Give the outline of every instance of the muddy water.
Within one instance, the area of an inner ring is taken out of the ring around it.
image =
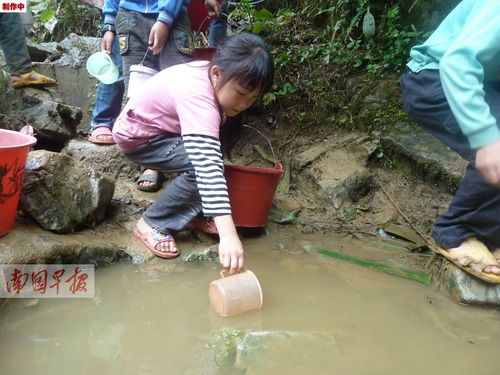
[[[302,237],[295,232],[283,231],[271,235],[245,239],[247,265],[260,279],[264,293],[264,305],[262,310],[228,318],[218,317],[211,309],[207,296],[208,282],[218,277],[219,269],[215,264],[187,264],[161,259],[147,265],[121,264],[98,270],[96,277],[96,298],[92,300],[41,300],[34,306],[22,307],[23,301],[12,302],[0,312],[0,375],[89,374],[239,374],[235,368],[221,367],[220,358],[205,347],[222,331],[287,331],[330,335],[335,343],[334,348],[323,353],[325,343],[290,339],[293,348],[281,346],[267,347],[258,357],[258,363],[246,362],[247,374],[339,374],[347,375],[387,374],[498,374],[497,354],[500,337],[500,316],[498,311],[457,305],[445,292],[433,286],[427,286],[346,263],[303,250],[318,247],[334,249],[391,263],[400,257],[396,249],[383,250],[366,247],[356,240],[338,236]]]

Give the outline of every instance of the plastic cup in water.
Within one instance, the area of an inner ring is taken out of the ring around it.
[[[225,277],[222,270],[220,279],[211,282],[209,288],[209,298],[212,305],[216,312],[222,316],[227,316],[239,314],[244,312],[261,308],[263,303],[263,296],[260,284],[254,273],[250,269],[240,273]]]
[[[117,81],[119,76],[119,72],[118,69],[108,54],[104,52],[96,52],[89,57],[86,64],[87,69],[90,74],[95,77],[100,81],[105,84],[111,84]]]

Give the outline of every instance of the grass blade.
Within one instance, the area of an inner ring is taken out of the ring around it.
[[[431,275],[423,273],[410,271],[395,267],[389,266],[387,265],[369,261],[367,261],[344,254],[332,251],[330,250],[320,249],[316,251],[321,254],[329,256],[333,258],[341,260],[354,264],[366,267],[388,273],[396,276],[401,277],[420,282],[426,285],[430,284],[431,280]]]

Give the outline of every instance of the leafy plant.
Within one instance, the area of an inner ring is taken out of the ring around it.
[[[237,4],[235,8],[231,12],[228,19],[229,22],[236,26],[236,31],[245,31],[259,34],[265,30],[267,25],[271,22],[273,16],[271,12],[265,8],[258,8],[254,3],[244,0]]]
[[[101,22],[101,16],[99,10],[80,3],[74,0],[31,0],[30,6],[36,26],[38,38],[45,41],[59,41],[63,39],[71,33],[86,36],[98,36]]]
[[[332,0],[321,2],[303,0],[296,3],[285,1],[279,1],[280,7],[273,9],[273,18],[265,20],[261,33],[265,36],[271,46],[277,73],[272,92],[266,94],[263,101],[264,105],[278,105],[286,117],[293,117],[293,123],[308,126],[312,123],[332,123],[338,126],[351,127],[366,124],[372,128],[382,127],[393,118],[400,118],[404,112],[399,103],[389,104],[390,112],[383,108],[376,112],[371,113],[371,119],[364,115],[359,116],[347,102],[349,94],[346,89],[346,81],[351,77],[367,73],[375,82],[385,75],[402,71],[407,61],[410,47],[424,39],[428,34],[402,22],[400,3],[394,0],[385,2],[373,0]],[[251,8],[246,8],[244,4],[240,9],[240,13],[234,13],[234,20],[240,19],[245,29],[250,31],[258,21]],[[293,111],[285,110],[293,107]]]
[[[220,333],[213,336],[210,343],[205,344],[205,348],[212,352],[214,356],[215,362],[221,365],[229,364],[235,355],[235,346],[236,342],[240,340],[243,336],[243,332],[238,330],[225,330]]]

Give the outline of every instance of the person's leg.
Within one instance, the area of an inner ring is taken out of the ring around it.
[[[466,172],[452,201],[446,213],[439,217],[433,228],[433,237],[438,245],[451,251],[459,249],[465,240],[471,237],[476,237],[490,246],[495,246],[500,243],[500,190],[493,186],[486,183],[484,179],[475,168],[475,150],[471,149],[468,139],[462,132],[446,100],[441,84],[438,71],[424,70],[417,74],[410,72],[403,75],[401,79],[401,86],[404,104],[411,118],[455,151],[469,162]],[[495,117],[500,116],[500,93],[490,85],[485,85],[486,98]],[[500,268],[496,266],[487,266],[483,271],[500,274]]]
[[[433,236],[436,242],[441,246],[447,248],[452,248],[459,247],[464,240],[471,237],[477,237],[491,248],[500,248],[500,190],[494,186],[487,183],[483,177],[477,170],[474,165],[474,161],[471,161],[467,167],[466,172],[454,197],[446,213],[439,217],[434,225]]]
[[[209,34],[208,45],[212,47],[216,47],[225,39],[227,32],[227,0],[222,3],[221,15],[215,19],[210,23],[209,30]]]
[[[12,81],[13,88],[23,88],[28,86],[43,87],[50,87],[57,86],[57,82],[53,79],[33,71],[32,64],[25,38],[24,29],[19,13],[0,13],[0,46],[4,52],[5,58]]]
[[[488,183],[475,167],[475,159],[472,159],[467,167],[466,172],[454,197],[448,211],[439,218],[435,225],[435,239],[449,247],[459,246],[459,241],[453,238],[463,239],[472,236],[476,236],[484,242],[491,248],[500,248],[500,189]],[[484,87],[486,100],[494,117],[500,120],[500,92],[498,87],[485,82]]]
[[[150,31],[156,20],[156,15],[151,15],[125,10],[120,7],[116,19],[116,26],[117,38],[119,42],[122,61],[125,90],[128,90],[128,85],[130,77],[130,66],[141,64],[145,66],[160,71],[159,61],[158,63],[159,58],[148,51],[148,38]],[[149,191],[156,191],[160,186],[160,176],[157,171],[150,169],[144,169],[141,173],[141,179],[137,182],[140,190]]]
[[[123,71],[121,55],[120,55],[118,39],[115,38],[112,48],[113,55],[112,58],[113,63],[118,67],[119,73],[119,78],[117,82],[110,84],[99,83],[96,93],[95,106],[92,115],[90,126],[92,130],[103,126],[112,129],[114,121],[118,116],[120,112],[123,98],[124,90]],[[108,134],[106,135],[102,135],[104,141],[112,141],[112,136]]]
[[[0,13],[0,45],[4,53],[9,73],[14,76],[18,76],[32,71],[32,65],[25,38],[25,35],[22,23],[18,13]]]
[[[202,211],[201,199],[197,189],[194,168],[189,160],[180,136],[158,136],[136,150],[124,154],[130,160],[145,167],[169,173],[180,173],[169,186],[144,213],[137,226],[138,230],[146,234],[156,232],[157,237],[161,238],[160,234],[167,236],[172,231],[177,231],[182,229],[195,217]],[[157,250],[169,252],[175,251],[175,243],[165,240],[159,242]]]

